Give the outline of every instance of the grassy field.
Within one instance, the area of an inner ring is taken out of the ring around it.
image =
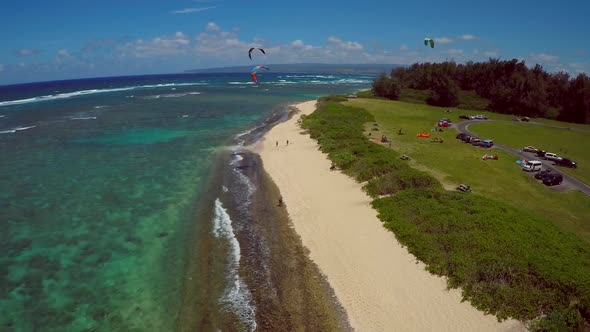
[[[458,109],[479,110],[485,110],[489,104],[488,100],[479,96],[476,92],[472,91],[460,90],[458,95],[459,97],[460,103],[457,107]],[[426,100],[430,97],[431,93],[430,90],[420,90],[407,88],[403,88],[399,100],[403,102],[423,104],[426,104]]]
[[[580,129],[588,131],[590,131],[590,124],[582,124],[566,122],[563,122],[550,119],[538,118],[531,118],[531,121],[538,122],[550,125],[555,126],[567,127]]]
[[[400,102],[371,99],[355,99],[343,104],[363,108],[373,114],[382,131],[372,131],[372,137],[381,137],[382,133],[393,139],[392,148],[412,158],[412,165],[433,175],[447,188],[452,188],[461,183],[472,185],[474,191],[484,196],[500,200],[511,206],[527,211],[538,217],[548,218],[561,228],[572,232],[590,244],[590,198],[579,191],[561,192],[543,185],[520,169],[516,163],[517,157],[502,151],[484,149],[464,143],[455,139],[457,132],[452,129],[441,133],[430,131],[441,117],[452,117],[441,108]],[[429,139],[417,138],[416,133],[427,132],[433,136],[443,139],[444,143],[431,143]],[[499,155],[499,160],[482,160],[481,158],[486,152]],[[483,112],[466,112],[476,114],[485,114],[498,119],[498,114]],[[496,135],[489,136],[499,142],[503,141]],[[405,135],[396,135],[401,128]],[[473,131],[478,132],[474,124]]]
[[[480,158],[484,150],[454,141],[454,132],[448,131],[432,135],[443,139],[444,143],[431,143],[429,139],[417,139],[415,133],[429,130],[443,112],[437,108],[375,99],[346,101],[345,97],[320,98],[318,109],[311,115],[302,117],[302,127],[319,143],[321,151],[328,154],[335,167],[360,182],[364,182],[363,189],[374,198],[372,203],[385,227],[394,232],[398,241],[427,266],[429,272],[446,276],[449,287],[462,289],[463,298],[484,312],[496,315],[500,319],[511,317],[527,322],[530,330],[547,331],[577,331],[590,322],[590,246],[583,233],[587,231],[588,197],[575,193],[560,193],[544,187],[520,171],[513,158],[501,152],[499,161],[484,161]],[[459,182],[466,182],[474,186],[474,193],[461,193],[451,189]],[[393,149],[387,144],[375,144],[383,133],[394,139]],[[400,159],[400,152],[409,154],[413,159],[409,162]],[[441,179],[451,190],[445,191],[437,179]],[[400,127],[406,135],[396,134]]]
[[[469,129],[476,134],[492,138],[497,142],[517,149],[529,145],[548,151],[573,160],[578,163],[578,169],[573,169],[562,167],[559,169],[590,185],[590,132],[583,132],[519,123],[506,123],[482,122],[476,124],[470,125]]]

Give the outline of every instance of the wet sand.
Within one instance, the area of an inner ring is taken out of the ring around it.
[[[460,290],[447,290],[445,279],[429,274],[420,263],[399,244],[392,233],[384,228],[369,204],[371,200],[361,189],[361,185],[338,171],[330,171],[331,164],[326,155],[319,151],[317,143],[304,133],[297,123],[300,115],[295,115],[287,121],[272,128],[262,140],[251,148],[261,156],[264,168],[278,187],[286,205],[286,209],[296,231],[310,255],[326,278],[346,312],[352,328],[361,331],[515,331],[524,329],[520,322],[512,320],[499,323],[495,316],[487,315],[475,309],[467,302],[461,302]],[[315,100],[295,105],[304,114],[311,114],[315,109]]]

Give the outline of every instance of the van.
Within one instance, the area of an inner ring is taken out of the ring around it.
[[[533,161],[528,161],[524,163],[522,169],[525,171],[529,172],[540,171],[542,167],[542,163],[540,161],[532,160]]]
[[[484,140],[479,143],[480,147],[489,148],[491,148],[492,147],[494,143],[493,144],[493,140],[491,140],[487,139],[489,140]]]

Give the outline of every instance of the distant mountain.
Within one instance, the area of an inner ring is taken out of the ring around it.
[[[309,63],[302,63],[300,64],[271,64],[267,65],[272,72],[287,73],[313,73],[336,74],[378,74],[382,72],[389,74],[392,69],[405,66],[398,64],[331,64]],[[216,68],[200,69],[187,70],[186,73],[249,73],[254,65],[247,66],[223,67]]]

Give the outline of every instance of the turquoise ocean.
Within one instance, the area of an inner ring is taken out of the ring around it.
[[[35,83],[0,87],[0,289],[0,331],[180,331],[182,313],[197,316],[207,309],[230,312],[240,330],[255,330],[257,325],[254,305],[240,275],[240,243],[235,236],[241,215],[233,213],[216,192],[236,194],[236,201],[246,210],[253,185],[238,172],[234,172],[234,183],[216,181],[242,160],[239,147],[258,138],[268,127],[285,118],[289,105],[331,94],[346,94],[371,87],[372,76],[265,73],[259,77],[261,85],[252,84],[248,74],[188,74],[103,78]],[[210,248],[208,264],[194,264]],[[198,290],[219,289],[215,293]]]

